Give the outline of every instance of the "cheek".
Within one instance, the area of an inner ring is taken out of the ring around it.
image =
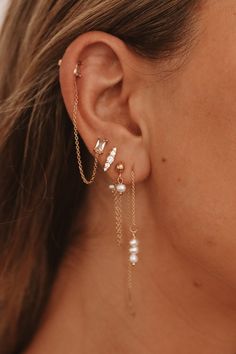
[[[236,39],[235,18],[228,16],[227,24],[228,30],[222,31],[223,25],[216,28],[214,18],[208,25],[208,31],[195,49],[191,59],[177,78],[164,88],[165,96],[169,98],[168,104],[159,105],[154,116],[163,116],[155,125],[152,149],[158,152],[153,159],[158,198],[156,200],[158,221],[165,232],[178,250],[193,260],[232,283],[236,284],[236,135],[236,48],[234,44]]]
[[[178,249],[189,257],[228,280],[236,284],[236,155],[236,119],[230,115],[228,105],[224,107],[225,112],[229,113],[228,118],[221,114],[219,109],[211,107],[210,114],[201,112],[193,105],[191,114],[175,116],[175,123],[168,130],[168,136],[160,138],[161,146],[153,164],[156,165],[156,180],[158,200],[157,200],[159,219],[168,236]],[[208,112],[207,106],[205,105],[206,112]]]
[[[164,166],[160,166],[158,180],[159,187],[157,217],[163,228],[167,237],[179,252],[195,262],[222,277],[230,283],[236,283],[236,189],[235,185],[236,177],[236,170],[231,168],[228,163],[222,164],[214,162],[209,160],[205,153],[200,156],[190,148],[186,152],[186,156],[174,156],[169,155]],[[172,164],[172,156],[175,163]]]
[[[151,149],[156,152],[152,162],[155,187],[156,216],[160,225],[165,231],[166,235],[180,252],[190,259],[218,275],[236,286],[236,133],[236,48],[234,44],[236,40],[235,19],[232,13],[232,7],[236,8],[235,2],[231,2],[227,8],[223,2],[215,2],[211,15],[205,16],[204,25],[206,29],[183,68],[171,80],[164,83],[162,90],[154,90],[151,107],[155,106],[158,100],[158,106],[154,111],[152,122]]]

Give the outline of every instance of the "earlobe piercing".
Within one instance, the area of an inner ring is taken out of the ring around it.
[[[123,182],[122,172],[123,174],[125,167],[125,166],[123,162],[119,162],[118,164],[117,162],[116,169],[117,173],[118,171],[118,175],[117,184],[115,186],[117,191],[119,194],[123,194],[126,190],[126,186]]]
[[[121,196],[126,190],[126,186],[123,181],[122,173],[124,172],[125,166],[123,162],[118,162],[115,168],[118,174],[117,182],[116,184],[112,184],[108,187],[112,190],[118,192]]]

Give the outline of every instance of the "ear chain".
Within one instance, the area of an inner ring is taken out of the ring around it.
[[[123,241],[123,221],[122,223],[123,217],[122,212],[123,206],[122,208],[123,203],[123,199],[122,195],[126,190],[126,186],[123,182],[123,179],[122,174],[124,171],[125,167],[123,163],[119,162],[120,163],[117,163],[115,168],[117,173],[118,173],[117,182],[118,183],[109,185],[109,187],[113,193],[114,197],[114,209],[115,215],[116,233],[116,237],[118,246],[122,246],[121,245]]]
[[[129,192],[130,227],[129,228],[129,232],[131,235],[129,243],[128,272],[128,302],[130,314],[135,315],[132,297],[132,270],[138,261],[139,243],[136,237],[138,230],[136,224],[136,200],[135,173],[133,169],[131,172],[131,178]],[[76,121],[77,121],[77,114],[79,102],[77,84],[77,79],[82,77],[81,68],[82,63],[79,61],[76,65],[74,71],[74,91],[73,114],[73,120],[75,143],[78,166],[82,181],[88,185],[94,182],[98,166],[99,157],[104,153],[108,140],[103,138],[98,138],[94,148],[94,163],[90,179],[86,178],[82,164],[80,144]],[[118,162],[115,167],[115,169],[118,174],[117,180],[114,184],[110,184],[108,188],[112,191],[114,198],[114,208],[115,220],[116,240],[119,247],[123,242],[123,195],[126,191],[127,188],[123,180],[123,175],[125,168],[124,162]],[[113,147],[110,151],[107,157],[103,168],[104,172],[108,171],[114,162],[117,154],[117,147]],[[59,67],[62,63],[61,58],[58,63]]]
[[[138,261],[138,254],[139,250],[138,245],[139,243],[136,236],[138,230],[136,226],[136,200],[135,202],[136,196],[135,177],[135,173],[133,169],[131,172],[131,182],[129,190],[129,204],[130,216],[129,214],[130,224],[129,231],[131,235],[130,236],[129,246],[128,267],[127,283],[128,287],[128,303],[129,311],[132,316],[135,316],[136,314],[134,307],[133,300],[132,292],[133,288],[133,271],[134,267]]]
[[[116,239],[118,246],[122,246],[121,245],[123,242],[123,226],[122,218],[123,220],[122,209],[122,194],[117,192],[117,191],[114,187],[114,185],[110,185],[109,187],[112,191],[114,198],[114,205],[115,223],[116,235]]]
[[[134,265],[138,262],[138,255],[137,255],[139,251],[138,245],[138,241],[136,237],[136,235],[138,231],[136,224],[136,200],[135,202],[136,196],[135,178],[135,174],[133,169],[131,172],[131,197],[130,195],[131,203],[131,220],[130,231],[132,236],[131,236],[129,253],[130,253],[129,259],[131,264]]]
[[[128,273],[127,279],[128,291],[128,304],[130,313],[133,317],[136,315],[133,302],[132,295],[133,279],[132,275],[133,267],[138,263],[139,243],[136,236],[138,230],[136,224],[136,196],[135,177],[135,173],[133,169],[131,172],[131,181],[129,191],[129,207],[130,213],[129,217],[130,223],[129,232],[131,233],[131,237],[129,242]],[[119,246],[121,245],[123,236],[122,215],[123,194],[124,194],[126,190],[126,186],[123,182],[123,179],[121,174],[124,170],[124,165],[121,161],[116,165],[116,169],[119,174],[117,179],[117,183],[109,186],[113,193],[114,197],[114,206],[115,212],[116,230],[117,242]]]
[[[88,180],[85,176],[83,169],[82,163],[80,146],[76,123],[77,117],[77,112],[79,100],[78,97],[77,80],[75,79],[83,77],[80,70],[81,62],[79,62],[74,70],[74,95],[73,114],[73,118],[74,132],[76,149],[77,157],[78,164],[81,177],[84,183],[88,185],[94,182],[97,170],[98,164],[98,157],[103,154],[107,140],[101,139],[99,138],[94,148],[95,156],[94,160],[94,164],[91,178]]]

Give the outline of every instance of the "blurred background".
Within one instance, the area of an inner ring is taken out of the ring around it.
[[[0,26],[1,26],[4,16],[7,6],[8,0],[0,0]]]

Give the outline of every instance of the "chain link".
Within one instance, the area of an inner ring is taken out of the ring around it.
[[[131,172],[131,185],[129,189],[130,210],[130,221],[131,219],[130,231],[132,234],[132,236],[135,240],[137,231],[138,231],[136,225],[136,195],[135,178],[135,174],[133,170]],[[131,315],[134,316],[136,315],[134,307],[132,294],[133,282],[133,267],[130,262],[129,260],[128,263],[128,275],[127,279],[128,291],[128,302],[129,310]]]
[[[131,224],[132,222],[130,229],[131,232],[134,236],[134,238],[137,231],[136,222],[136,200],[135,202],[136,196],[135,178],[135,174],[133,170],[131,172]]]
[[[75,142],[77,159],[80,173],[82,179],[84,183],[88,185],[94,182],[94,180],[96,175],[98,164],[98,155],[96,152],[95,157],[94,164],[92,172],[92,175],[90,179],[87,179],[84,173],[82,163],[80,146],[76,123],[77,117],[77,110],[79,101],[78,96],[76,77],[74,79],[74,97],[73,116],[74,134],[75,138]]]
[[[116,235],[116,239],[118,246],[121,246],[123,239],[123,224],[122,205],[122,198],[123,196],[115,190],[114,191],[114,205],[115,219]]]

